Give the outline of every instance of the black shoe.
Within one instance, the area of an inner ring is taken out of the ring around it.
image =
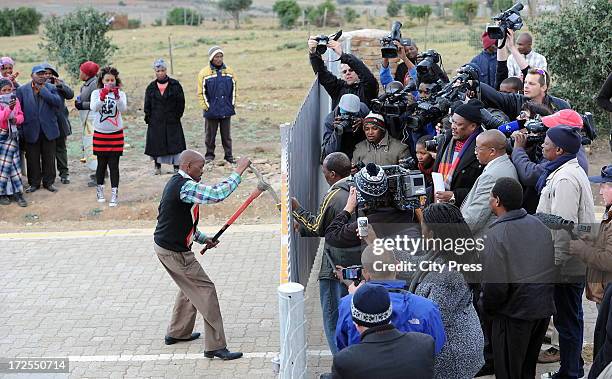
[[[228,158],[225,158],[226,161],[231,164],[236,164],[236,160],[232,157]]]
[[[49,191],[54,193],[58,191],[58,189],[52,184],[48,185],[43,187]]]
[[[64,184],[70,184],[70,180],[69,176],[65,176],[67,177],[62,177],[61,179],[61,183]]]
[[[490,375],[494,375],[495,371],[493,366],[489,364],[485,364],[479,371],[475,376],[475,378],[478,377]]]
[[[0,205],[9,205],[11,201],[9,197],[10,196],[3,195],[1,196],[0,197]]]
[[[181,339],[175,338],[169,336],[165,336],[165,344],[167,345],[171,345],[176,343],[181,342],[191,341],[199,338],[201,334],[198,332],[194,332],[196,333],[192,333],[190,337],[185,339]]]
[[[28,205],[28,204],[24,197],[22,193],[16,193],[14,196],[15,199],[17,203],[20,207],[27,207]]]
[[[240,358],[244,355],[243,354],[242,352],[231,352],[226,348],[222,348],[224,349],[220,349],[211,351],[205,351],[203,355],[207,358],[214,359],[212,358],[217,357],[223,360],[232,360]]]
[[[27,193],[32,193],[40,189],[40,185],[36,185],[38,186],[30,186],[24,191]]]
[[[97,183],[95,179],[93,179],[87,183],[87,187],[94,187],[94,189],[97,185]]]

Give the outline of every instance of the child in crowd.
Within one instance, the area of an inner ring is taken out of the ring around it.
[[[13,85],[10,79],[3,77],[0,80],[0,205],[8,205],[11,201],[11,197],[14,197],[19,206],[26,207],[27,203],[23,196],[23,185],[21,179],[21,171],[18,126],[24,122],[24,118],[19,100],[15,96]]]
[[[418,164],[418,168],[425,177],[425,182],[427,187],[433,186],[432,175],[433,167],[435,160],[434,153],[427,151],[426,146],[426,141],[434,140],[431,135],[425,135],[418,139],[416,145],[416,155]]]

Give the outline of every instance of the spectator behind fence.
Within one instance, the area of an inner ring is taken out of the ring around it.
[[[504,79],[500,84],[499,92],[506,93],[522,94],[523,90],[523,83],[519,78],[515,77],[511,77]]]
[[[345,94],[340,99],[338,106],[331,111],[326,117],[324,123],[325,128],[321,148],[321,164],[328,154],[335,152],[341,152],[347,155],[351,159],[356,145],[365,139],[361,121],[365,117],[369,114],[369,110],[365,103],[361,102],[358,96],[353,94]]]
[[[15,63],[13,59],[7,56],[0,58],[0,76],[10,80],[12,84],[13,90],[16,90],[19,86],[19,84],[16,80],[20,73],[16,71],[14,71],[14,67]]]
[[[434,342],[431,336],[416,332],[403,333],[398,330],[391,321],[394,303],[390,299],[393,295],[384,286],[365,283],[355,293],[349,306],[350,320],[360,335],[360,343],[351,346],[341,351],[334,357],[331,378],[366,379],[374,378],[397,379],[409,377],[422,379],[433,378],[434,352]]]
[[[342,52],[341,42],[330,40],[327,46],[335,52],[339,57],[341,74],[341,78],[338,78],[328,70],[321,56],[316,51],[317,42],[315,37],[311,36],[308,41],[310,60],[314,73],[318,75],[319,84],[323,86],[332,100],[332,110],[337,106],[342,95],[349,93],[357,95],[369,108],[373,99],[377,98],[378,92],[378,82],[372,73],[364,63],[354,55]]]
[[[108,66],[101,69],[98,74],[98,88],[91,94],[91,109],[95,115],[93,125],[94,129],[93,144],[94,153],[97,157],[96,182],[97,180],[96,195],[98,203],[105,203],[104,191],[105,173],[108,166],[110,175],[111,187],[111,198],[109,202],[110,207],[118,206],[119,164],[120,157],[123,153],[124,133],[122,115],[127,109],[127,98],[125,93],[122,89],[122,84],[117,68]]]
[[[480,283],[479,272],[459,271],[455,269],[446,269],[442,272],[420,270],[421,262],[434,262],[448,266],[450,261],[463,265],[478,264],[477,249],[467,249],[461,255],[453,248],[444,248],[441,244],[439,249],[418,253],[407,259],[415,263],[419,268],[410,282],[410,290],[417,295],[428,298],[438,305],[442,316],[446,338],[446,342],[435,360],[434,377],[438,379],[457,378],[472,378],[484,364],[483,356],[484,340],[483,334],[473,301],[473,283]],[[424,238],[438,239],[444,241],[450,239],[454,241],[468,240],[472,238],[472,234],[459,209],[454,205],[443,203],[429,205],[423,212],[423,223],[422,228]]]
[[[232,150],[231,127],[231,117],[235,114],[237,79],[232,69],[224,63],[224,51],[218,46],[212,46],[208,52],[208,64],[198,73],[197,93],[200,105],[203,110],[203,115],[205,119],[205,138],[206,152],[205,157],[208,164],[214,160],[215,142],[218,128],[220,130],[222,144],[224,151],[224,159],[231,164],[235,163]]]
[[[590,182],[599,184],[599,193],[602,197],[605,208],[604,216],[599,228],[599,232],[595,241],[585,240],[571,240],[569,253],[579,258],[587,265],[586,298],[597,303],[599,312],[594,333],[593,364],[588,378],[595,378],[612,360],[612,308],[610,304],[612,293],[612,164],[602,167],[600,175],[589,177]]]
[[[42,64],[32,67],[31,82],[19,87],[16,93],[21,105],[24,116],[24,121],[22,129],[26,144],[27,174],[29,186],[25,192],[32,193],[39,189],[42,181],[42,186],[51,192],[55,192],[58,190],[54,185],[56,174],[55,162],[56,146],[56,140],[60,135],[57,114],[62,109],[63,101],[55,86],[46,82],[46,66]]]
[[[503,133],[498,130],[487,130],[476,136],[476,157],[479,163],[484,166],[483,172],[476,180],[470,191],[461,205],[461,212],[466,222],[475,236],[479,237],[485,234],[487,227],[495,220],[495,215],[489,206],[489,199],[491,190],[499,178],[507,177],[518,180],[517,172],[506,152],[506,138]]]
[[[545,167],[548,161],[541,153],[541,146],[533,145],[527,147],[527,136],[525,128],[513,133],[514,145],[512,152],[512,161],[516,168],[519,179],[524,188],[523,207],[531,214],[535,213],[540,196],[535,186]],[[525,115],[518,117],[533,119],[538,114],[542,116],[542,124],[550,129],[558,126],[563,125],[581,129],[583,125],[583,121],[580,115],[575,111],[568,109],[562,110],[552,115],[546,115],[547,110],[542,108],[537,104],[528,102],[523,105],[528,107],[520,114]],[[582,145],[577,155],[578,162],[585,172],[588,173],[588,160]]]
[[[362,275],[365,283],[382,286],[390,292],[392,307],[391,323],[401,332],[418,332],[430,335],[435,340],[435,355],[440,352],[446,341],[444,327],[438,307],[433,301],[411,293],[405,290],[406,282],[402,280],[396,280],[396,271],[388,267],[398,263],[392,250],[382,248],[375,255],[373,246],[367,246],[361,255]],[[348,295],[342,298],[339,308],[338,321],[336,329],[336,340],[337,346],[340,351],[348,346],[358,344],[360,340],[359,333],[352,321],[351,314],[351,306],[353,299],[354,285],[350,286]]]
[[[496,42],[497,41],[489,37],[486,31],[481,34],[482,48],[484,49],[470,61],[478,69],[480,82],[488,84],[490,86],[495,86],[497,63],[496,51],[497,51]]]
[[[581,145],[581,136],[575,128],[561,125],[548,130],[543,146],[543,156],[549,161],[535,186],[541,194],[536,212],[553,214],[574,222],[591,224],[595,223],[594,204],[589,182],[585,172],[578,163],[576,157]],[[583,338],[583,320],[582,297],[585,286],[585,266],[578,258],[569,254],[570,242],[569,232],[562,230],[552,230],[555,249],[555,264],[559,269],[560,277],[555,288],[554,300],[557,312],[553,319],[555,327],[559,333],[559,344],[561,355],[561,365],[557,377],[580,377],[584,375],[582,354]]]
[[[19,133],[18,129],[24,121],[24,116],[19,101],[14,94],[12,81],[4,77],[0,79],[0,205],[9,205],[12,196],[20,207],[26,207],[27,203],[23,195],[23,186],[21,178],[21,166],[19,148]]]
[[[392,137],[387,131],[385,121],[381,114],[371,113],[363,119],[363,129],[366,139],[357,144],[353,153],[352,161],[354,174],[364,164],[373,163],[379,165],[394,165],[398,164],[400,160],[409,156],[409,148],[398,140]]]
[[[471,100],[467,103],[460,105],[455,109],[452,118],[451,130],[445,132],[444,142],[438,145],[436,160],[434,166],[434,172],[442,173],[445,184],[445,191],[440,191],[435,194],[435,200],[460,205],[467,195],[478,177],[482,173],[483,167],[476,158],[475,152],[476,138],[483,130],[481,126],[482,117],[481,115],[482,103],[476,100]]]
[[[147,130],[145,152],[154,162],[154,175],[161,175],[161,164],[173,164],[174,172],[178,172],[180,153],[186,149],[186,145],[181,120],[185,107],[185,100],[182,86],[177,80],[167,76],[167,65],[163,59],[158,59],[153,63],[156,79],[149,84],[145,90],[144,109]]]
[[[547,61],[544,56],[532,50],[533,37],[528,33],[521,33],[516,40],[516,50],[526,61],[530,68],[539,68],[547,71]],[[521,69],[514,54],[508,58],[508,75],[515,77],[523,77]],[[514,38],[513,31],[512,34],[509,38]]]
[[[485,242],[482,291],[481,296],[482,307],[491,320],[491,340],[496,378],[533,378],[536,374],[536,365],[543,338],[546,332],[550,316],[555,312],[554,299],[554,284],[556,273],[554,262],[554,248],[551,233],[544,224],[521,208],[522,200],[522,189],[520,184],[515,178],[503,177],[496,181],[490,193],[490,208],[497,218],[488,230]]]
[[[325,237],[325,231],[338,214],[342,212],[349,196],[350,188],[353,183],[350,177],[351,164],[349,159],[343,152],[333,152],[327,156],[323,162],[322,169],[323,174],[330,187],[322,201],[316,215],[304,209],[295,198],[292,198],[292,212],[295,222],[297,222],[300,235],[304,237]],[[341,298],[347,294],[347,289],[343,282],[339,281],[335,274],[336,265],[347,267],[360,264],[361,252],[361,245],[348,248],[335,248],[326,242],[323,248],[323,256],[319,273],[320,302],[322,311],[324,331],[332,354],[337,352],[335,340],[335,330],[338,318],[338,306]]]
[[[90,110],[91,93],[97,88],[97,74],[99,69],[99,65],[91,61],[86,61],[80,65],[79,75],[79,79],[84,82],[80,89],[80,93],[75,101],[75,107],[79,112],[79,116],[82,132],[81,145],[82,155],[80,161],[85,164],[90,171],[94,171],[90,175],[90,180],[87,187],[94,187],[97,185],[95,176],[95,172],[97,167],[97,159],[93,152],[93,121],[95,113]]]
[[[70,182],[66,141],[68,136],[72,135],[72,129],[69,118],[69,112],[65,103],[66,100],[70,100],[74,98],[74,92],[64,81],[60,79],[57,70],[52,66],[45,63],[47,82],[55,86],[59,95],[62,99],[62,105],[60,109],[57,113],[57,117],[60,134],[59,138],[56,139],[56,163],[60,178],[61,184],[69,184]]]

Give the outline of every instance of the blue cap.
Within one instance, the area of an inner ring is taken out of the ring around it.
[[[589,177],[589,181],[593,183],[612,183],[612,165],[609,165],[602,167],[601,172],[599,176],[593,176]]]
[[[41,64],[33,66],[32,70],[32,74],[37,73],[42,71],[46,71],[47,67],[46,68],[45,64]]]

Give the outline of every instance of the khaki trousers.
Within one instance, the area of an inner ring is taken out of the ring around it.
[[[225,348],[226,342],[221,313],[215,286],[196,259],[192,251],[182,252],[169,251],[154,243],[154,249],[161,263],[178,286],[179,290],[176,298],[171,320],[167,330],[167,335],[174,338],[184,339],[190,337],[194,327],[197,311],[202,314],[204,321],[204,343],[205,351],[210,351]]]

